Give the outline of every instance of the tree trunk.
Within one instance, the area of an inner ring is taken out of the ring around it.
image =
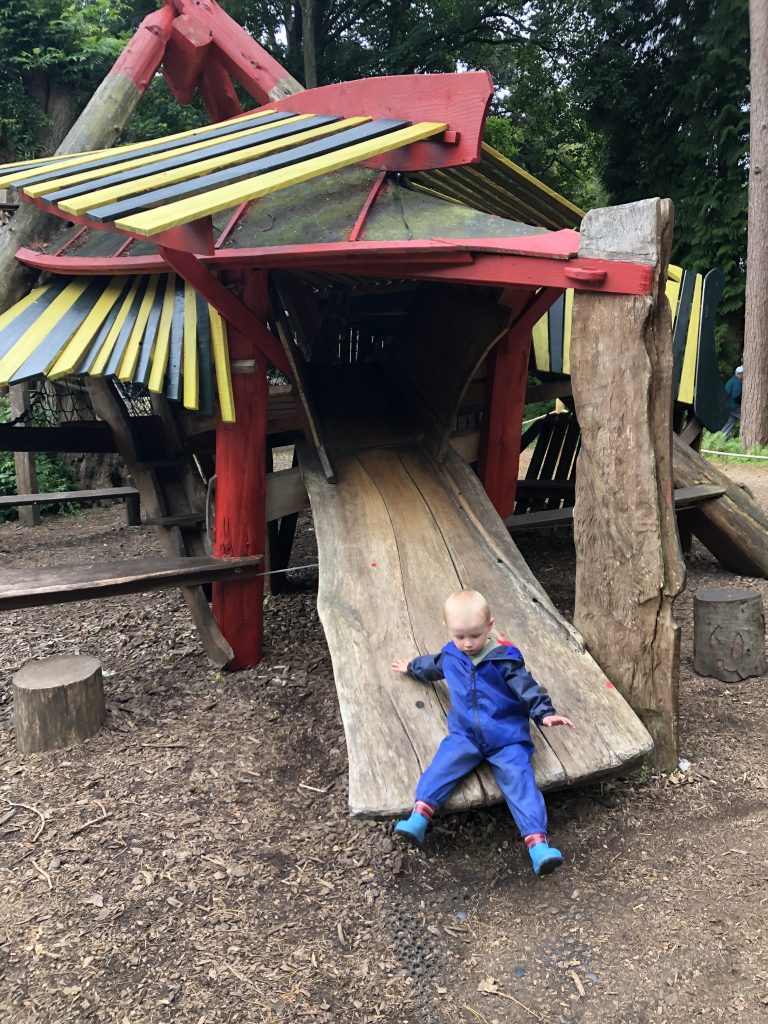
[[[24,753],[64,748],[84,741],[98,732],[104,720],[105,708],[101,665],[96,658],[80,655],[58,655],[28,662],[13,676],[14,719],[17,748]]]
[[[760,592],[746,588],[714,588],[700,590],[694,593],[693,603],[694,619],[694,671],[699,675],[716,678],[728,682],[735,682],[764,674],[766,670],[765,641],[765,623]]]
[[[316,0],[301,0],[303,35],[303,54],[305,85],[307,89],[315,88],[318,84],[317,69],[317,11]]]
[[[572,322],[571,375],[576,412],[583,436],[577,465],[574,522],[577,562],[574,624],[582,633],[591,654],[644,722],[655,741],[654,763],[667,771],[677,766],[679,632],[671,605],[684,584],[685,572],[676,532],[672,483],[672,344],[669,306],[663,296],[672,235],[672,210],[670,201],[656,199],[588,213],[582,224],[580,256],[650,263],[655,267],[653,289],[650,295],[630,296],[575,292]]]
[[[16,482],[16,494],[28,494],[37,492],[37,477],[36,458],[34,453],[17,451],[14,455]],[[29,411],[29,385],[27,382],[11,386],[9,390],[11,405],[11,418],[14,419]],[[35,505],[18,508],[19,522],[26,527],[33,527],[39,525],[41,518],[40,506]],[[27,423],[17,424],[18,429],[24,429]]]
[[[744,386],[741,433],[743,447],[768,444],[768,3],[764,0],[749,0],[751,46],[750,69],[750,158],[746,304],[744,347]]]

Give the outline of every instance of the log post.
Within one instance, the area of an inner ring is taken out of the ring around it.
[[[266,533],[266,455],[267,391],[266,362],[251,338],[230,326],[228,334],[236,415],[236,423],[224,423],[219,417],[216,427],[216,509],[214,531],[214,555],[223,558],[246,554],[264,554]],[[234,657],[227,667],[231,670],[252,667],[260,662],[263,651],[263,622],[264,576],[259,576],[244,582],[215,583],[213,587],[213,612],[222,633],[233,649]],[[268,309],[267,277],[264,272],[251,271],[244,274],[242,302],[265,323]]]
[[[98,732],[104,720],[105,708],[101,665],[96,658],[80,655],[58,655],[28,662],[13,676],[14,721],[17,747],[20,752],[33,752],[64,748],[84,741]]]
[[[582,225],[579,256],[647,263],[655,268],[652,293],[640,297],[576,292],[572,311],[571,374],[576,414],[583,434],[577,466],[574,529],[577,561],[574,623],[583,635],[590,652],[644,722],[655,741],[654,764],[669,771],[678,764],[679,629],[673,617],[672,600],[684,588],[685,572],[676,530],[672,481],[672,346],[670,310],[663,294],[672,236],[673,213],[670,201],[656,199],[589,212]]]
[[[34,452],[14,451],[14,457],[16,484],[16,494],[28,494],[37,493],[37,477],[36,458]],[[30,403],[29,384],[25,382],[9,388],[12,421],[30,411]],[[24,527],[33,527],[39,525],[41,520],[41,511],[39,505],[21,507],[18,509],[19,521]],[[16,425],[23,429],[26,423]]]
[[[765,621],[760,592],[746,588],[713,588],[696,591],[693,598],[694,626],[694,671],[699,675],[717,678],[726,682],[737,682],[747,678],[763,675],[766,671],[765,640]]]

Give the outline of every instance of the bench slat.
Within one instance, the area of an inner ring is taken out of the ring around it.
[[[504,520],[506,526],[512,532],[520,530],[565,525],[573,520],[573,507],[512,515]],[[676,489],[674,493],[676,511],[681,511],[720,497],[725,493],[724,488],[714,485],[703,484]]]
[[[149,558],[87,564],[75,564],[36,568],[6,569],[0,584],[0,611],[63,603],[178,586],[195,586],[208,582],[247,578],[262,571],[263,555],[230,558],[198,557],[165,559]]]
[[[5,495],[0,496],[0,507],[11,507],[50,503],[73,502],[87,502],[101,500],[115,500],[138,496],[138,490],[131,487],[115,487],[113,488],[56,492],[44,492],[31,494]]]

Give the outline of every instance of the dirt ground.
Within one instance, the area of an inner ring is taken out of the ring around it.
[[[534,1021],[633,1024],[768,1020],[768,723],[766,677],[728,686],[692,672],[691,592],[705,585],[749,585],[768,595],[768,582],[730,577],[697,545],[676,613],[683,627],[681,749],[692,768],[666,777],[648,772],[549,797],[552,840],[566,852],[566,865],[547,879],[535,879],[505,809],[439,820],[423,852],[404,852],[391,841],[392,823],[359,822],[347,818],[345,748],[328,653],[315,611],[316,571],[294,573],[291,592],[267,602],[267,658],[257,670],[223,677],[206,662],[177,591],[4,614],[0,621],[0,1019],[8,1024],[103,1021],[117,1024],[331,1022],[335,1024],[529,1024]],[[16,752],[11,719],[10,675],[28,658],[79,650],[103,661],[108,712],[106,727],[83,747],[25,757]],[[0,525],[0,557],[10,566],[137,556],[158,550],[150,531],[126,528],[119,508],[47,520],[36,530]],[[529,536],[520,545],[551,597],[568,616],[573,609],[574,551],[567,539]],[[768,508],[768,474],[749,468],[728,469]],[[311,520],[302,525],[293,564],[315,562]]]

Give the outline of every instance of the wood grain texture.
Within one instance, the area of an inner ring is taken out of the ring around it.
[[[654,761],[660,768],[671,769],[677,765],[679,630],[673,618],[672,602],[684,585],[685,572],[675,526],[671,460],[672,350],[670,309],[663,292],[672,234],[672,208],[668,200],[652,200],[589,213],[583,227],[580,254],[618,260],[633,258],[651,265],[655,282],[650,296],[597,298],[577,290],[574,298],[571,351],[571,382],[582,438],[576,478],[574,533],[577,550],[576,601],[574,619],[594,657],[642,718],[655,740]]]
[[[0,587],[0,610],[9,610],[148,591],[161,588],[198,585],[215,580],[245,579],[262,571],[263,555],[234,559],[208,557],[165,559],[152,558],[100,563],[74,564],[41,568],[5,569]]]
[[[712,677],[732,683],[764,674],[767,668],[765,649],[765,620],[761,593],[754,589],[735,587],[697,590],[693,596],[694,626],[694,671],[699,675]]]
[[[328,484],[314,454],[307,447],[301,451],[301,464],[313,511],[321,566],[318,607],[330,648],[348,748],[350,771],[350,807],[353,814],[386,818],[403,812],[411,805],[414,787],[445,733],[447,694],[443,683],[427,686],[389,672],[391,660],[439,650],[446,640],[441,622],[443,598],[460,585],[476,586],[490,597],[500,633],[521,646],[535,674],[551,691],[560,711],[578,720],[579,732],[560,737],[554,729],[543,736],[534,728],[535,766],[540,785],[546,790],[609,772],[643,755],[651,747],[648,733],[585,651],[575,631],[558,614],[511,541],[474,474],[458,456],[450,454],[442,470],[419,448],[369,450],[339,459],[337,485]],[[447,806],[452,811],[501,801],[490,774],[482,768],[456,790]]]
[[[96,658],[82,655],[57,655],[46,658],[29,661],[14,675],[12,685],[14,712],[14,725],[17,749],[25,753],[65,748],[83,742],[98,732],[105,718],[105,705],[101,664]]]
[[[768,516],[742,488],[713,464],[707,461],[675,435],[673,440],[675,484],[685,487],[706,484],[722,488],[723,496],[702,506],[689,520],[690,529],[730,573],[768,578]]]

